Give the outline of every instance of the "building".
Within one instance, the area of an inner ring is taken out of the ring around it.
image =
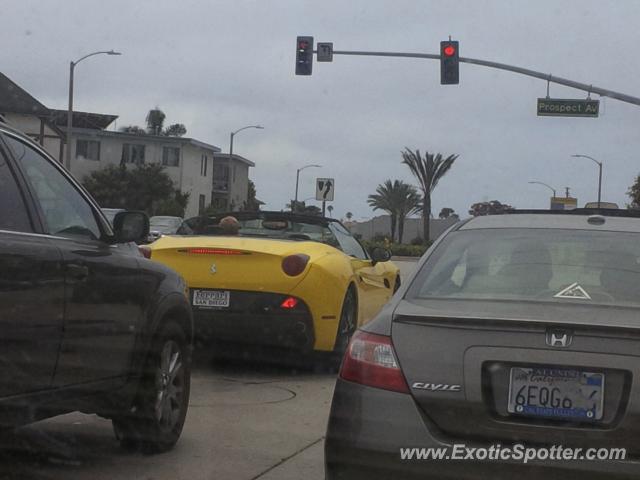
[[[72,120],[71,159],[70,171],[79,181],[92,172],[113,165],[133,165],[147,163],[162,164],[179,191],[191,193],[185,214],[186,218],[197,215],[215,201],[226,209],[230,207],[241,208],[247,197],[248,183],[248,168],[255,163],[236,155],[230,160],[228,155],[213,159],[221,152],[218,147],[192,138],[142,135],[107,130],[118,117],[111,115],[74,111]],[[67,111],[48,108],[6,76],[0,73],[0,118],[27,134],[35,140],[56,159],[63,164],[65,156]],[[214,169],[217,175],[215,180]]]
[[[184,217],[196,216],[211,204],[212,194],[211,186],[214,168],[214,154],[221,152],[218,147],[191,138],[144,135],[87,128],[74,128],[72,135],[71,150],[71,172],[81,180],[91,172],[102,169],[110,165],[120,165],[161,164],[174,183],[181,191],[190,193],[189,202]]]
[[[362,239],[369,240],[375,236],[382,235],[387,237],[391,237],[391,223],[389,215],[382,215],[373,218],[365,222],[350,222],[349,227],[351,233],[360,235]],[[422,218],[405,218],[403,237],[403,243],[409,243],[414,239],[423,237],[423,222]],[[430,240],[435,240],[447,229],[460,220],[456,217],[450,217],[445,219],[436,219],[432,218],[430,221]],[[396,237],[397,235],[397,226],[396,228]]]
[[[234,211],[241,210],[248,197],[249,168],[255,166],[254,162],[235,154],[231,159],[229,154],[220,153],[216,153],[213,171],[211,198],[211,204],[219,210]]]

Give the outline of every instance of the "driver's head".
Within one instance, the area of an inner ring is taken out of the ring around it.
[[[240,224],[236,218],[232,216],[226,216],[219,221],[219,226],[222,230],[223,234],[228,235],[237,235],[240,229]]]

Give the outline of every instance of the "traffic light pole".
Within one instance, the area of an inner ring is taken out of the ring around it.
[[[540,79],[548,82],[562,85],[591,93],[596,94],[602,97],[607,97],[635,105],[640,106],[640,98],[595,86],[582,83],[540,72],[511,65],[472,58],[460,57],[459,62],[472,64],[507,71]],[[409,53],[399,52],[377,52],[355,51],[344,51],[334,50],[333,55],[371,56],[392,57],[417,58],[437,60],[440,61],[440,55],[432,54]]]

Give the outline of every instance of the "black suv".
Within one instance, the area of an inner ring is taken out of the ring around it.
[[[122,445],[152,452],[167,451],[177,442],[184,424],[189,398],[193,322],[185,283],[179,275],[158,263],[128,253],[122,244],[146,238],[149,228],[148,218],[141,212],[121,212],[114,218],[113,229],[93,199],[69,174],[38,145],[0,122],[0,367],[0,428],[9,428],[77,410],[112,419],[116,435]]]

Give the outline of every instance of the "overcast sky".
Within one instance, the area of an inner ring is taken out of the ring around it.
[[[433,210],[448,206],[463,214],[477,201],[497,199],[520,208],[548,207],[548,190],[526,182],[539,179],[560,189],[569,185],[580,204],[597,199],[597,166],[585,159],[570,159],[569,154],[584,153],[604,161],[603,200],[626,204],[626,190],[640,170],[639,107],[602,98],[600,119],[536,118],[536,98],[546,95],[546,82],[506,72],[461,64],[459,86],[440,86],[438,61],[336,56],[333,63],[315,63],[312,77],[294,76],[295,36],[312,34],[316,41],[331,41],[336,49],[438,53],[439,42],[451,36],[460,42],[460,55],[518,65],[640,97],[638,50],[640,43],[640,1],[482,1],[264,0],[192,1],[68,0],[60,1],[2,0],[1,71],[51,108],[66,108],[69,61],[96,50],[113,49],[123,52],[121,57],[100,56],[88,59],[76,68],[75,108],[79,110],[119,115],[117,126],[143,124],[147,110],[157,105],[167,114],[167,123],[185,123],[189,136],[229,150],[229,132],[249,124],[263,124],[266,130],[246,130],[236,136],[233,151],[256,162],[250,174],[268,208],[280,210],[294,194],[296,169],[308,163],[322,164],[322,169],[306,169],[301,175],[300,200],[314,195],[314,177],[336,177],[335,217],[352,211],[356,219],[372,215],[365,199],[386,178],[413,181],[399,154],[404,147],[461,156],[433,194]],[[585,98],[585,93],[551,84],[552,98]]]

